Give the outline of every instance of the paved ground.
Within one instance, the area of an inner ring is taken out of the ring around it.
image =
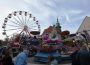
[[[48,65],[46,64],[36,64],[28,63],[28,65]],[[72,65],[70,64],[58,64],[61,65]]]
[[[43,64],[35,62],[33,62],[34,60],[34,58],[29,58],[28,61],[28,65],[46,65],[48,64]],[[72,64],[68,62],[64,62],[60,64],[58,65],[70,65]]]

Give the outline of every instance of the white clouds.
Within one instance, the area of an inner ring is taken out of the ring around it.
[[[63,30],[68,29],[69,29],[72,33],[73,29],[76,29],[74,26],[72,30],[72,28],[70,28],[71,23],[73,27],[75,24],[76,27],[75,23],[77,24],[78,22],[82,22],[82,20],[86,15],[90,15],[90,8],[87,6],[90,6],[90,2],[89,2],[90,0],[0,0],[0,21],[3,22],[4,18],[10,13],[16,10],[22,10],[27,11],[31,13],[40,21],[41,27],[42,29],[46,28],[50,25],[54,24],[56,21],[57,15],[59,18],[61,19],[59,19],[62,25],[60,26],[64,26],[62,28]],[[0,34],[1,36],[1,32]]]
[[[76,14],[74,15],[82,13],[82,11],[78,10],[70,10],[69,13],[72,14]]]

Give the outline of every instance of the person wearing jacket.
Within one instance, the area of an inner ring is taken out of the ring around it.
[[[6,48],[5,54],[2,59],[2,65],[14,65],[13,60],[12,62],[12,58],[10,54],[11,54],[10,51],[11,53],[11,49],[9,47],[7,50]]]
[[[79,65],[78,61],[76,57],[77,54],[79,50],[77,50],[70,55],[70,56],[72,60],[71,59],[72,65]]]
[[[27,61],[29,50],[28,52],[27,48],[24,48],[23,52],[19,53],[16,57],[14,64],[15,65],[27,65]]]
[[[77,56],[77,59],[79,63],[79,65],[87,65],[87,60],[88,50],[86,46],[84,44],[78,52],[76,56]]]

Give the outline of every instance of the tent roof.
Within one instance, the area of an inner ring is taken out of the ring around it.
[[[77,31],[78,32],[84,32],[82,31],[87,30],[90,35],[90,17],[86,16],[82,23]]]

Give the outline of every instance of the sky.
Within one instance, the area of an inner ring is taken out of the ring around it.
[[[5,37],[2,34],[2,25],[4,21],[4,18],[8,16],[8,14],[9,14],[14,11],[25,11],[30,13],[34,15],[38,20],[40,24],[41,28],[41,34],[45,28],[48,28],[48,26],[52,25],[56,23],[56,21],[58,16],[59,22],[60,23],[62,28],[61,27],[62,31],[67,30],[71,31],[69,32],[71,33],[75,33],[86,16],[90,16],[90,0],[0,0],[0,39],[2,39]]]

